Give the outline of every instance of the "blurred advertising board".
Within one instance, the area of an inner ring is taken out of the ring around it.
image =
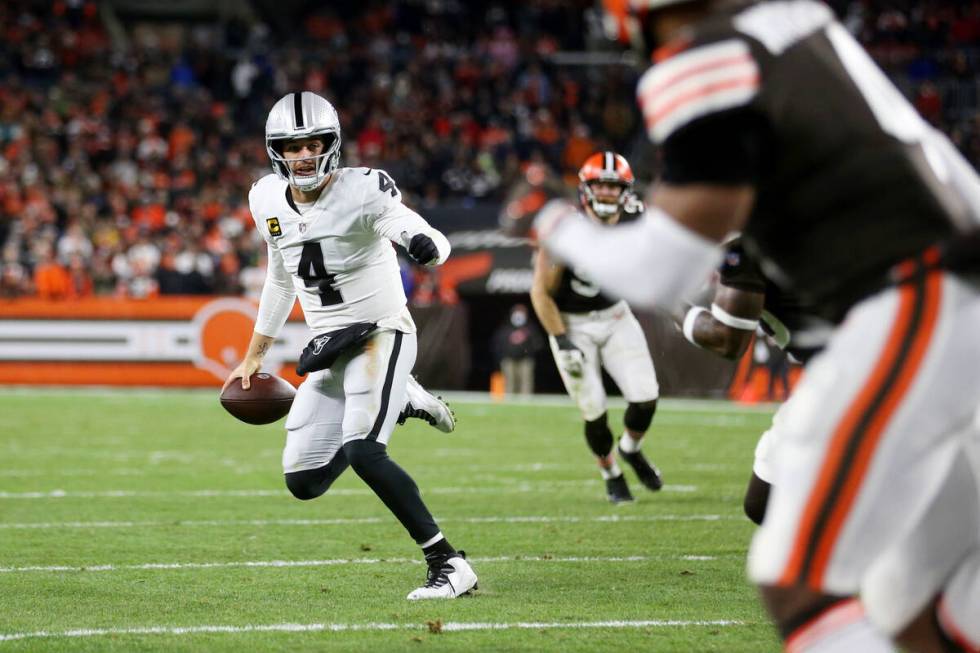
[[[244,355],[251,334],[256,312],[256,303],[237,297],[163,297],[147,300],[123,300],[112,298],[93,298],[56,302],[33,299],[0,300],[0,384],[84,385],[219,386]],[[297,306],[266,359],[265,369],[296,383],[298,379],[293,370],[293,362],[311,336]]]

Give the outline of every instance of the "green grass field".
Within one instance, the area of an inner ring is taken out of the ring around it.
[[[280,469],[282,423],[256,428],[235,421],[220,408],[214,392],[0,390],[0,651],[176,651],[333,650],[358,651],[552,650],[557,651],[776,651],[779,644],[744,573],[744,558],[753,527],[740,513],[755,440],[768,424],[772,413],[723,403],[664,401],[644,449],[664,473],[666,487],[659,493],[646,492],[627,471],[637,503],[611,507],[585,446],[576,410],[570,405],[521,405],[455,401],[460,427],[447,436],[416,420],[396,431],[389,450],[414,477],[452,544],[467,551],[481,580],[478,593],[455,601],[410,603],[403,597],[425,578],[418,550],[376,497],[349,470],[325,497],[300,503],[285,492]],[[623,410],[610,410],[615,433]]]

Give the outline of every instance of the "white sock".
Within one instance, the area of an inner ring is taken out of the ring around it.
[[[611,465],[607,468],[599,466],[600,473],[603,479],[607,480],[618,477],[622,475],[621,469],[619,468],[617,463],[614,460]]]
[[[628,432],[624,432],[619,441],[619,446],[622,451],[626,453],[634,453],[640,451],[642,439],[634,439]]]
[[[875,630],[865,616],[863,606],[856,598],[834,605],[796,630],[785,642],[785,653],[892,653],[896,650],[887,637]]]
[[[426,548],[433,545],[444,538],[443,533],[442,535],[441,531],[428,540],[419,544],[420,548]]]

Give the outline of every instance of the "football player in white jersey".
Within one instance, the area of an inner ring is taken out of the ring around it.
[[[429,266],[442,264],[451,252],[447,239],[403,203],[393,180],[383,170],[339,167],[341,131],[336,111],[327,100],[311,92],[288,93],[272,107],[266,125],[266,147],[275,173],[256,181],[248,195],[252,216],[268,247],[268,268],[253,334],[245,357],[225,383],[239,379],[246,388],[282,327],[298,295],[308,326],[317,335],[304,350],[297,372],[310,374],[299,388],[286,422],[287,438],[282,458],[286,485],[298,500],[320,497],[349,465],[388,507],[422,549],[429,568],[426,583],[409,594],[407,599],[454,598],[476,588],[477,577],[463,555],[449,544],[424,503],[414,480],[388,456],[386,446],[399,416],[423,416],[443,431],[453,430],[453,419],[445,405],[432,398],[409,376],[417,354],[416,327],[408,310],[392,241],[404,247],[416,262]]]
[[[553,355],[567,391],[576,402],[583,418],[586,441],[595,458],[606,485],[607,497],[613,503],[632,501],[633,496],[612,452],[614,439],[608,423],[602,368],[606,369],[619,387],[628,403],[624,419],[624,431],[618,443],[619,456],[633,468],[641,482],[651,491],[662,488],[661,475],[639,449],[655,413],[659,391],[656,374],[642,329],[625,302],[608,297],[576,270],[557,263],[542,249],[536,256],[531,298],[537,315],[548,334]],[[583,208],[591,218],[602,224],[628,222],[643,212],[643,206],[632,191],[634,176],[626,158],[610,151],[591,154],[580,170],[579,198]]]

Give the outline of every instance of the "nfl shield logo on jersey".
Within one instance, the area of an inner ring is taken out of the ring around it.
[[[300,222],[299,224],[298,222],[298,227],[300,234],[304,234],[307,228],[307,224],[305,223]]]

